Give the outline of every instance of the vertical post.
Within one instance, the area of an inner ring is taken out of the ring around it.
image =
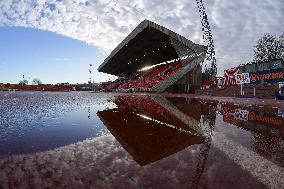
[[[90,76],[89,80],[90,79],[91,90],[93,91],[93,87],[92,76],[92,64],[89,64],[90,68],[89,66],[89,72]]]
[[[22,76],[23,78],[22,86],[24,86],[25,75],[24,77],[24,75]]]
[[[243,84],[241,84],[241,96],[243,96]]]
[[[254,85],[253,87],[253,92],[254,98],[256,95],[256,89]]]

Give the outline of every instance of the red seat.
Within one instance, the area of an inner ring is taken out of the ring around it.
[[[151,89],[157,85],[163,80],[174,73],[182,67],[182,65],[180,61],[177,62],[175,62],[161,65],[151,68],[152,69],[148,71],[148,73],[139,72],[135,73],[131,76],[125,78],[125,79],[118,82],[112,84],[107,87],[108,90],[119,89],[130,89],[128,88],[141,89],[146,88]]]

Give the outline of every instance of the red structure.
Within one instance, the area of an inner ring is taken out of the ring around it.
[[[224,81],[224,85],[230,86],[231,85],[236,85],[235,75],[239,73],[239,68],[237,67],[233,67],[235,68],[229,68],[231,69],[224,70],[224,76],[225,80]]]
[[[67,91],[76,90],[80,90],[80,87],[76,86],[66,85],[29,85],[11,84],[7,83],[2,85],[2,90],[8,90],[25,91]]]
[[[159,65],[144,71],[140,71],[126,78],[115,81],[105,89],[108,91],[111,91],[115,89],[121,90],[126,89],[135,89],[145,91],[151,91],[153,87],[157,85],[162,81],[169,76],[174,73],[182,67],[182,63],[179,61],[176,62]]]

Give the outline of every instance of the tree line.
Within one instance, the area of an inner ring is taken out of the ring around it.
[[[283,34],[282,34],[278,36],[273,34],[267,33],[266,33],[259,39],[258,39],[256,44],[253,49],[254,53],[253,57],[252,58],[252,62],[262,62],[281,59],[284,60],[284,31]],[[210,68],[205,68],[205,69],[202,74],[204,79],[209,81],[211,77],[212,78],[216,77],[217,73]]]
[[[36,78],[35,77],[32,81],[32,85],[41,85],[42,83],[40,79]],[[20,80],[19,83],[21,85],[28,85],[28,80],[24,79],[22,80]]]
[[[253,62],[261,62],[273,60],[278,59],[284,59],[284,31],[283,34],[279,36],[268,33],[264,34],[257,42],[257,43],[254,47],[254,53]]]

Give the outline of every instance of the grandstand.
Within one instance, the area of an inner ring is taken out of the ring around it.
[[[118,77],[118,79],[106,86],[104,90],[109,91],[131,92],[134,91],[161,92],[165,91],[172,92],[191,92],[196,88],[201,86],[202,78],[201,67],[200,63],[205,59],[206,46],[196,44],[176,33],[166,28],[148,20],[144,20],[117,46],[98,68],[98,71],[114,75]]]

